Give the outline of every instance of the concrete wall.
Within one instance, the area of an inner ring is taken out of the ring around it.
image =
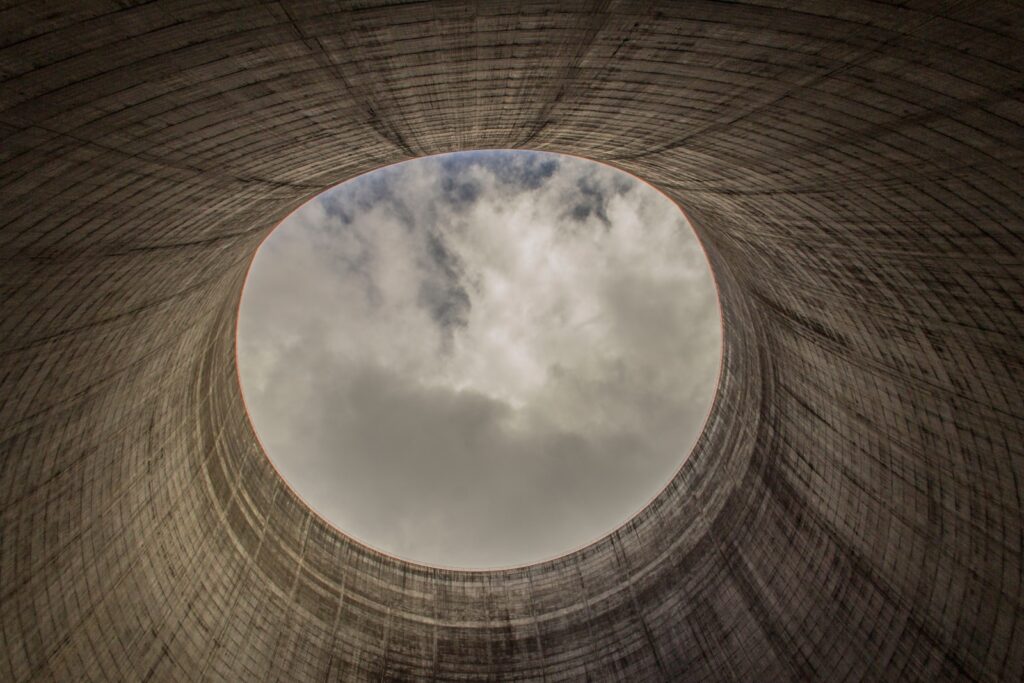
[[[660,680],[1020,680],[1024,673],[1022,602],[1024,234],[1024,10],[1019,2],[723,2],[351,3],[27,1],[0,11],[0,255],[0,680],[79,680],[590,679]],[[606,539],[562,559],[512,571],[458,572],[406,564],[360,546],[312,515],[275,474],[252,434],[240,397],[233,357],[234,319],[245,269],[263,235],[305,199],[353,175],[418,155],[475,148],[525,148],[577,154],[610,163],[652,182],[687,209],[708,249],[721,288],[726,344],[722,383],[706,432],[680,474],[648,508]]]

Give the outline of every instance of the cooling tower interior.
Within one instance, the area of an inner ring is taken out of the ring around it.
[[[6,3],[0,14],[0,223],[0,679],[8,681],[660,680],[671,681],[1016,681],[1024,678],[1024,530],[1024,6],[1014,0],[578,2],[83,1]],[[694,451],[669,486],[635,517],[603,539],[557,559],[508,570],[462,571],[407,563],[367,548],[320,519],[283,482],[258,444],[242,401],[235,364],[236,315],[245,274],[260,241],[289,213],[327,187],[388,164],[436,153],[480,149],[529,149],[579,155],[631,172],[679,202],[704,244],[720,291],[724,334],[722,371],[714,407]]]

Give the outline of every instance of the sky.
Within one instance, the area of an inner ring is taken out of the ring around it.
[[[599,539],[641,510],[673,477],[697,439],[713,399],[720,363],[720,313],[706,257],[682,213],[669,199],[626,173],[587,160],[537,152],[489,151],[432,156],[380,169],[326,191],[286,219],[259,248],[243,292],[238,329],[238,361],[244,399],[260,441],[282,476],[315,511],[354,539],[397,557],[438,566],[478,569],[517,566],[555,557]]]

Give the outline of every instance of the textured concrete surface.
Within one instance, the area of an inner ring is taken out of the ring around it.
[[[1024,674],[1022,602],[1022,442],[1024,11],[1019,2],[571,2],[355,4],[97,0],[20,3],[0,10],[0,177],[2,212],[0,279],[0,679],[121,680],[604,679],[653,680],[1020,680]],[[233,358],[234,319],[245,269],[263,235],[302,201],[332,184],[387,163],[435,152],[500,146],[567,152],[612,163],[658,186],[687,208],[711,254],[726,319],[726,354],[718,401],[697,450],[670,486],[643,512],[608,538],[559,560],[512,571],[458,572],[407,565],[358,546],[311,515],[275,474],[254,438],[240,399]]]

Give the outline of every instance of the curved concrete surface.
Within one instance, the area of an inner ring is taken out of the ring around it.
[[[1022,602],[1022,282],[1024,13],[1017,2],[820,2],[370,3],[108,2],[28,2],[2,10],[2,208],[0,420],[0,678],[82,680],[568,679],[685,680],[1019,680],[1024,674]],[[359,546],[314,517],[280,480],[256,442],[239,396],[233,353],[234,319],[245,269],[262,237],[287,213],[326,187],[388,163],[431,153],[473,148],[527,148],[576,154],[611,163],[652,183],[685,206],[708,249],[721,290],[726,333],[722,383],[706,431],[681,473],[647,509],[606,539],[558,560],[509,571],[459,572],[406,564]]]

